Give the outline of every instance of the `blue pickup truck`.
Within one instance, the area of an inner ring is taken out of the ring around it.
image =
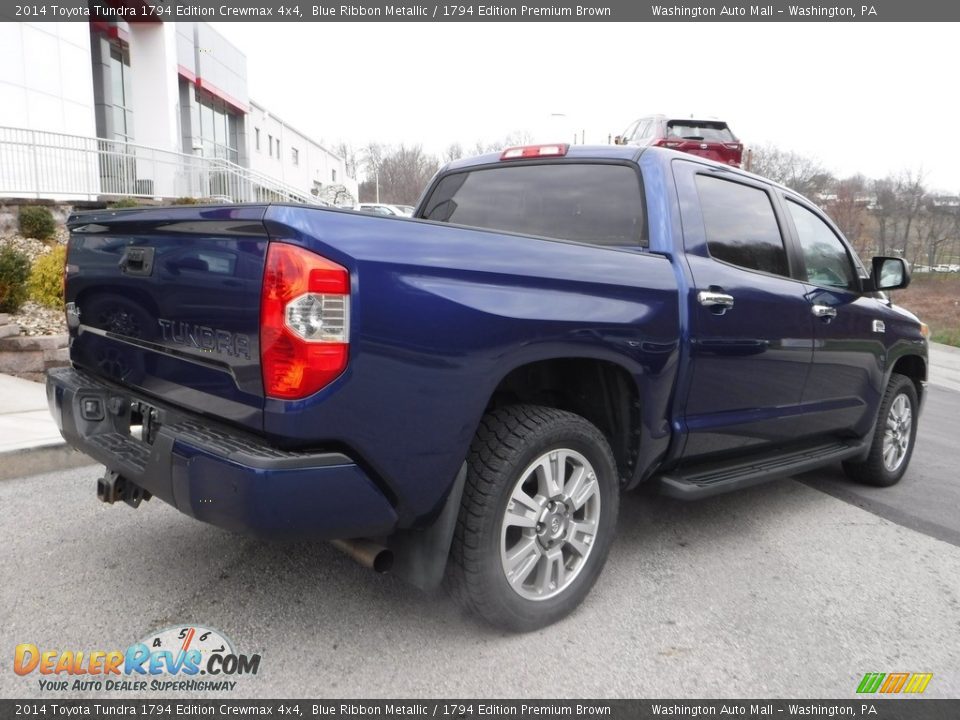
[[[448,164],[429,184],[412,219],[288,205],[151,208],[83,213],[72,216],[65,286],[72,367],[49,372],[49,406],[67,441],[107,467],[97,489],[101,500],[133,505],[154,495],[196,519],[238,531],[329,539],[368,566],[388,567],[424,589],[444,582],[462,603],[499,627],[525,631],[557,621],[580,604],[600,574],[614,536],[620,493],[642,486],[682,499],[697,499],[837,462],[857,481],[886,487],[899,481],[910,462],[927,375],[927,328],[883,293],[909,283],[909,268],[898,258],[876,258],[865,268],[837,229],[812,203],[781,186],[727,166],[657,148],[549,145],[518,148]]]

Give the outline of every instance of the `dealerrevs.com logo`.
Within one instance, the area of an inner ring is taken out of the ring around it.
[[[123,650],[58,650],[44,649],[30,643],[16,645],[13,670],[20,676],[36,676],[41,691],[143,692],[148,691],[233,691],[238,683],[235,677],[258,674],[261,658],[260,654],[247,655],[237,653],[231,641],[217,630],[200,626],[173,626],[153,633]]]

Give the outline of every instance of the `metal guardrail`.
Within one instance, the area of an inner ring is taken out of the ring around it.
[[[318,198],[275,179],[223,159],[195,156],[136,144],[97,138],[0,126],[0,196],[95,200],[105,196],[148,198],[176,198],[183,197],[228,199],[232,202],[295,202],[317,205],[328,204]]]

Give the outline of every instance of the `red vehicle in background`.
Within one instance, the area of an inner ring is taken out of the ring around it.
[[[616,138],[615,143],[624,145],[657,146],[685,152],[736,167],[741,167],[743,144],[732,132],[725,121],[713,119],[673,118],[663,115],[654,115],[641,118],[630,125],[624,133]]]

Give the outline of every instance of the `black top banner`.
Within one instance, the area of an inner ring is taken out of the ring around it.
[[[934,0],[872,0],[866,3],[800,2],[777,0],[769,4],[723,3],[704,1],[649,2],[633,0],[545,0],[486,2],[457,1],[439,2],[360,0],[344,3],[327,0],[153,0],[58,0],[54,2],[11,3],[0,14],[2,19],[48,22],[103,20],[121,20],[129,22],[169,22],[197,20],[227,22],[269,21],[304,22],[411,22],[477,22],[500,21],[523,22],[714,22],[737,21],[810,22],[879,22],[960,21],[960,4]]]

